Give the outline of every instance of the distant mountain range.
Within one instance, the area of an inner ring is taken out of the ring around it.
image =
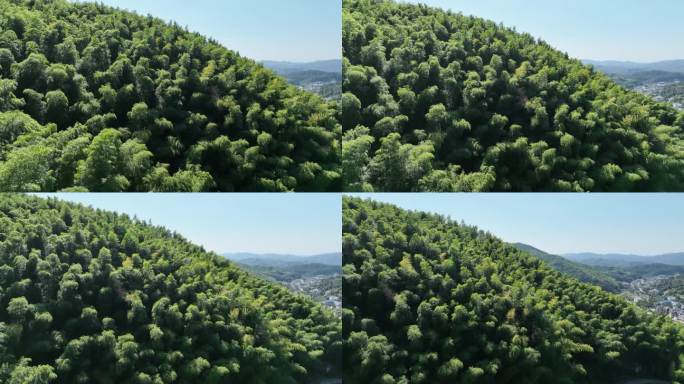
[[[332,60],[328,60],[300,63],[280,61],[263,61],[262,64],[285,78],[292,84],[310,92],[316,93],[325,98],[330,100],[339,98],[341,96],[342,82],[342,61],[337,58]]]
[[[584,252],[582,253],[572,253],[560,255],[566,259],[588,265],[595,266],[627,266],[635,264],[662,264],[674,266],[684,266],[684,252],[664,254],[653,256],[648,256],[629,254],[603,254]]]
[[[612,61],[582,60],[586,64],[592,65],[597,69],[610,74],[628,74],[637,72],[654,71],[684,73],[684,60],[672,60],[647,63],[641,63],[625,61]]]
[[[342,262],[342,253],[329,253],[310,256],[306,256],[286,254],[266,254],[244,253],[225,253],[221,255],[231,260],[245,265],[256,266],[262,266],[285,267],[294,265],[317,264],[336,266],[341,266]]]
[[[315,71],[342,74],[342,59],[333,59],[331,60],[325,60],[301,63],[284,61],[262,61],[261,64],[271,69],[277,73],[284,76],[293,73],[307,71]]]

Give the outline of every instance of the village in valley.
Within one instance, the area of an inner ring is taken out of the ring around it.
[[[662,275],[637,279],[629,283],[629,288],[622,294],[634,303],[651,311],[668,316],[679,322],[684,323],[684,275],[679,274],[674,276]]]
[[[683,110],[684,108],[684,82],[678,81],[674,81],[670,82],[657,82],[640,85],[634,88],[635,91],[645,94],[660,102],[666,102],[672,104],[676,109]]]
[[[309,277],[305,277],[297,279],[284,283],[291,291],[305,294],[311,297],[315,300],[330,308],[336,313],[340,313],[342,305],[341,275],[335,274],[333,275],[320,275]]]

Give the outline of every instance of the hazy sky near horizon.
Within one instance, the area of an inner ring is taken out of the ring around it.
[[[108,5],[133,11],[145,15],[149,14],[167,21],[175,21],[182,26],[187,26],[189,30],[215,39],[231,50],[238,51],[241,55],[257,60],[277,60],[301,62],[341,58],[341,0],[195,0],[191,2],[184,0],[96,0]]]
[[[58,193],[54,194],[34,194],[38,196],[55,196],[63,200],[79,203],[97,208],[124,213],[145,221],[151,220],[153,225],[160,225],[179,233],[189,240],[217,253],[236,252],[271,253],[310,255],[341,251],[341,196],[337,194],[297,194],[261,193],[244,194],[234,193],[213,194],[191,193],[187,194],[101,193]]]
[[[553,254],[561,254],[578,252],[615,253],[636,254],[649,256],[663,253],[684,252],[684,194],[517,194],[513,193],[495,194],[438,194],[423,193],[419,194],[357,194],[353,195],[394,204],[406,209],[439,213],[488,231],[507,242],[522,242]]]
[[[527,32],[546,41],[556,48],[569,53],[573,57],[583,59],[647,62],[676,59],[684,59],[684,45],[681,40],[684,35],[684,1],[680,0],[493,0],[401,0],[414,3],[421,3],[501,22],[508,27],[514,27],[521,32]]]

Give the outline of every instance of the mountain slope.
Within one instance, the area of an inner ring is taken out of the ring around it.
[[[487,191],[677,191],[684,188],[684,116],[672,107],[621,87],[604,75],[527,34],[521,34],[493,22],[425,6],[400,3],[389,0],[343,0],[343,36],[344,78],[341,111],[344,136],[342,165],[345,189],[356,191]]]
[[[293,295],[285,288],[249,274],[222,258],[188,242],[179,235],[163,228],[150,226],[125,216],[57,201],[14,195],[4,195],[0,201],[0,382],[5,383],[262,383],[294,383],[312,382],[335,371],[341,358],[340,324],[332,313],[300,295]]]
[[[611,255],[611,260],[593,258],[597,254],[584,254],[590,264],[572,261],[560,256],[549,255],[533,247],[523,244],[513,244],[517,248],[538,257],[546,262],[549,266],[558,271],[574,277],[586,283],[598,285],[608,292],[619,294],[627,300],[651,312],[667,316],[681,323],[684,318],[684,313],[678,288],[678,282],[684,274],[684,266],[672,265],[652,262],[650,258],[631,255]],[[635,258],[644,259],[643,262],[628,261]]]
[[[280,191],[340,190],[339,139],[341,134],[335,104],[326,102],[316,95],[301,91],[259,64],[244,58],[213,41],[173,24],[96,4],[49,0],[44,1],[13,0],[0,3],[0,191],[53,191],[62,189],[100,191]]]
[[[684,266],[654,261],[649,257],[615,254],[608,256],[612,259],[601,259],[599,254],[588,253],[570,254],[576,256],[567,258],[562,256],[552,255],[526,244],[517,243],[512,245],[519,249],[543,260],[552,268],[562,273],[572,276],[585,283],[597,285],[610,293],[619,293],[625,289],[620,283],[629,283],[638,279],[672,275],[684,274]],[[678,254],[668,254],[658,260],[677,260]]]
[[[343,198],[343,292],[344,382],[349,383],[610,383],[624,379],[655,378],[676,382],[684,380],[682,365],[684,345],[684,328],[661,316],[653,315],[597,287],[581,283],[549,268],[541,261],[476,228],[461,225],[440,215],[406,211],[391,205],[351,198]]]
[[[620,289],[619,284],[613,277],[579,263],[568,260],[560,256],[549,254],[529,245],[520,243],[511,244],[518,249],[539,258],[547,263],[550,267],[559,272],[572,276],[585,283],[597,285],[609,292],[615,293],[619,293]]]

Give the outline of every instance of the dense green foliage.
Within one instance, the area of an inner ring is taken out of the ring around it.
[[[3,195],[0,199],[0,382],[16,384],[131,383],[149,384],[174,383],[306,383],[340,365],[342,345],[340,321],[328,310],[300,295],[291,294],[286,288],[246,273],[221,257],[207,252],[164,228],[151,226],[125,216],[57,201],[14,195]]]
[[[346,190],[404,191],[615,191],[680,190],[684,188],[684,116],[669,106],[623,88],[607,77],[526,34],[521,34],[491,22],[420,5],[397,3],[390,0],[343,0],[343,38],[344,72],[341,118],[344,132],[342,158],[344,183]]]
[[[269,70],[201,36],[150,17],[144,17],[95,4],[76,4],[61,0],[1,0],[0,5],[0,190],[11,191],[74,189],[96,191],[278,191],[340,190],[341,182],[339,167],[339,137],[342,129],[337,121],[335,103],[326,103],[320,97],[298,90]]]
[[[572,276],[585,283],[597,285],[607,291],[614,293],[619,293],[620,289],[620,285],[615,277],[600,271],[596,268],[568,260],[560,256],[549,254],[545,252],[526,244],[516,243],[514,246],[519,249],[541,259],[550,267],[562,273]]]
[[[665,317],[653,315],[614,295],[548,268],[544,262],[476,228],[463,225],[439,215],[405,211],[390,205],[346,197],[343,202],[343,300],[344,372],[345,383],[381,384],[410,383],[611,383],[624,378],[651,377],[677,382],[684,382],[684,329]]]

